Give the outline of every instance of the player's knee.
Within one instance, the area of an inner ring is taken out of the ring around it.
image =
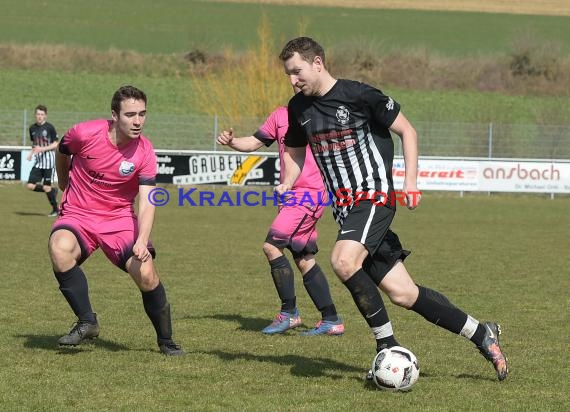
[[[359,268],[355,261],[346,255],[339,255],[331,258],[331,264],[334,271],[341,280],[346,280],[356,272]]]
[[[74,243],[68,237],[63,234],[59,232],[54,232],[50,237],[48,247],[50,254],[58,256],[61,255],[72,254],[74,247]]]
[[[35,185],[30,183],[28,183],[27,182],[26,187],[29,190],[33,190],[35,189]]]
[[[140,282],[138,286],[141,291],[145,291],[146,292],[154,290],[158,285],[159,282],[158,279],[148,278],[141,278]]]
[[[78,251],[76,249],[76,245],[69,239],[65,236],[59,235],[56,231],[50,238],[48,245],[48,249],[54,269],[58,271],[65,271],[72,267],[76,264]]]
[[[155,289],[158,285],[160,281],[153,264],[150,262],[146,262],[150,264],[143,264],[140,269],[140,276],[134,276],[135,280],[138,285],[139,289],[143,291],[150,291]]]
[[[305,274],[306,273],[314,266],[316,262],[315,261],[313,255],[306,255],[304,256],[298,256],[294,259],[297,267],[301,273]]]
[[[263,245],[263,251],[269,261],[273,260],[277,258],[282,255],[282,253],[280,249],[273,245],[267,242],[266,241]]]

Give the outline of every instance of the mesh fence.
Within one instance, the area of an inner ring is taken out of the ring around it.
[[[422,122],[413,122],[418,132],[420,155],[425,156],[447,156],[513,158],[570,159],[570,126],[563,125],[510,124]],[[156,149],[183,150],[221,150],[215,143],[215,138],[222,129],[233,127],[237,135],[252,135],[265,119],[261,118],[242,118],[237,125],[222,117],[202,115],[174,115],[153,113],[148,116],[144,134],[151,138]],[[0,145],[29,145],[28,126],[35,121],[32,111],[0,110]],[[88,119],[107,118],[109,113],[79,112],[50,112],[47,120],[55,126],[60,136],[74,124]],[[401,154],[401,145],[399,139],[395,139],[395,154]],[[274,146],[264,150],[276,151]]]

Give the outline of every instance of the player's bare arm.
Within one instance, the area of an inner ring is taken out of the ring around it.
[[[253,152],[257,150],[263,146],[263,142],[258,139],[254,136],[235,137],[232,129],[229,131],[224,131],[217,137],[216,142],[221,145],[226,145],[237,151],[244,152]]]
[[[284,171],[282,171],[283,175],[283,180],[280,185],[276,186],[275,191],[280,195],[290,190],[297,179],[300,175],[304,164],[306,152],[306,147],[293,147],[285,146],[285,150],[283,156]]]
[[[58,186],[62,191],[65,190],[68,185],[69,179],[69,171],[71,160],[71,156],[66,155],[62,153],[57,149],[55,152],[55,161],[56,171],[58,179]]]
[[[149,195],[154,186],[146,185],[139,185],[138,224],[139,234],[134,246],[133,247],[133,252],[135,257],[144,262],[151,258],[150,252],[148,251],[147,247],[153,225],[155,213],[155,207],[149,200]]]
[[[405,174],[403,190],[406,194],[406,203],[408,208],[413,209],[418,206],[421,198],[421,193],[418,189],[417,185],[418,163],[418,149],[417,132],[402,112],[400,112],[389,129],[399,135],[402,141],[403,152],[405,164]]]

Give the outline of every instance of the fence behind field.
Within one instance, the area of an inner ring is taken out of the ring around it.
[[[564,159],[570,158],[570,125],[510,124],[482,123],[454,123],[431,121],[418,121],[413,123],[418,131],[420,154],[424,156],[461,156],[466,157]],[[238,124],[233,124],[225,117],[192,114],[182,115],[152,113],[148,116],[145,132],[157,149],[178,150],[221,150],[214,141],[220,130],[233,127],[237,135],[251,135],[265,119],[263,118],[242,118]],[[29,145],[28,126],[35,121],[33,111],[0,110],[0,145]],[[75,123],[89,119],[104,118],[108,117],[108,113],[85,112],[54,112],[48,114],[48,121],[55,126],[60,136]],[[396,154],[401,154],[400,140],[396,139]],[[275,151],[272,147],[266,150]]]

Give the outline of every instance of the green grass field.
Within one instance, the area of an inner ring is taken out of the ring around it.
[[[124,84],[134,84],[146,91],[149,97],[149,116],[154,113],[167,114],[195,114],[196,103],[191,80],[171,77],[155,77],[108,74],[70,73],[42,71],[0,70],[0,83],[4,86],[0,95],[0,108],[4,109],[33,111],[39,100],[52,112],[109,112],[111,96],[116,89]],[[400,89],[382,88],[385,92],[390,94],[400,101],[407,116],[412,120],[450,122],[485,122],[534,124],[549,124],[546,120],[558,117],[552,124],[568,124],[570,117],[570,110],[566,97],[528,96],[508,96],[497,93],[465,92],[417,91]],[[283,74],[283,82],[288,81]]]
[[[320,263],[329,276],[333,297],[347,327],[344,337],[301,338],[296,331],[283,336],[265,337],[258,331],[269,322],[279,305],[261,248],[267,227],[276,211],[271,207],[179,207],[173,204],[158,209],[153,238],[158,251],[156,263],[172,304],[175,336],[188,352],[186,357],[168,360],[157,352],[152,328],[143,310],[139,292],[127,276],[111,265],[99,251],[83,265],[89,280],[92,301],[102,327],[100,338],[80,348],[64,350],[56,346],[57,338],[66,331],[74,319],[58,289],[50,267],[46,246],[52,220],[44,215],[49,209],[45,196],[25,190],[21,184],[0,183],[3,246],[0,250],[3,277],[0,346],[0,402],[3,410],[61,411],[68,410],[315,410],[421,410],[425,411],[486,410],[567,410],[570,398],[565,389],[570,369],[567,360],[569,337],[568,314],[567,229],[570,225],[567,198],[551,200],[541,196],[471,195],[464,197],[428,193],[417,211],[399,210],[394,227],[406,247],[414,251],[406,264],[417,282],[444,292],[452,301],[480,320],[498,320],[503,326],[502,344],[510,360],[511,375],[506,382],[497,383],[493,370],[470,343],[428,323],[419,316],[387,303],[398,339],[416,354],[421,364],[421,378],[410,393],[393,394],[381,392],[362,380],[374,353],[374,340],[345,288],[333,277],[328,260],[337,229],[328,212],[320,224]],[[298,276],[297,283],[298,304],[307,328],[319,319]],[[168,188],[173,197],[176,188]]]
[[[264,337],[259,331],[272,319],[279,305],[261,246],[275,211],[272,207],[178,207],[173,204],[158,209],[153,238],[159,254],[156,263],[172,304],[175,337],[189,353],[185,358],[167,359],[158,353],[154,333],[133,282],[97,252],[83,266],[89,280],[92,302],[102,327],[99,339],[75,349],[58,349],[57,338],[68,330],[75,319],[57,287],[47,255],[47,240],[53,220],[44,215],[50,210],[45,196],[25,190],[22,184],[0,182],[3,246],[1,251],[3,286],[0,290],[0,404],[3,410],[65,411],[70,410],[126,411],[253,410],[345,411],[350,410],[495,411],[568,410],[570,398],[565,388],[570,369],[566,358],[570,341],[567,255],[569,218],[567,197],[550,200],[543,196],[426,194],[421,207],[413,213],[400,208],[394,226],[405,246],[413,251],[406,265],[418,283],[437,289],[479,320],[495,320],[503,324],[502,346],[510,359],[510,379],[497,383],[491,364],[485,361],[471,343],[429,324],[419,316],[387,303],[398,340],[416,354],[422,367],[419,381],[410,393],[384,393],[362,380],[374,354],[374,339],[344,286],[334,277],[328,261],[337,230],[329,212],[320,224],[319,262],[328,274],[333,297],[347,328],[344,337],[301,338],[296,330],[284,336]],[[240,51],[256,43],[260,17],[266,14],[278,43],[298,35],[300,28],[323,43],[332,54],[356,44],[377,50],[426,48],[445,57],[508,55],[514,39],[529,32],[534,40],[560,44],[562,53],[570,52],[569,17],[332,8],[212,3],[194,0],[119,2],[4,0],[0,17],[0,38],[3,44],[63,44],[107,50],[111,48],[154,54],[183,53],[199,48],[216,53],[228,46]],[[182,115],[195,112],[194,91],[189,77],[106,74],[0,69],[0,110],[31,110],[41,102],[53,112],[108,112],[112,92],[122,84],[133,83],[149,94],[149,114]],[[389,90],[412,121],[568,124],[570,113],[567,97],[507,96],[495,93]],[[297,276],[297,296],[305,328],[311,327],[319,317]],[[22,136],[21,116],[14,122],[0,120],[0,142]],[[169,129],[154,132],[151,119],[147,131],[158,148]],[[60,132],[70,125],[56,124]]]
[[[482,53],[503,53],[510,50],[510,43],[524,33],[533,32],[541,39],[558,43],[568,52],[570,45],[569,17],[541,16],[454,12],[339,8],[307,6],[286,6],[224,3],[190,0],[142,0],[136,4],[103,0],[96,2],[61,0],[56,3],[46,2],[40,3],[34,0],[4,0],[3,14],[0,18],[0,38],[5,42],[61,44],[77,44],[105,50],[111,47],[148,53],[187,52],[197,47],[209,50],[221,50],[228,45],[243,50],[256,41],[258,23],[262,14],[266,14],[278,40],[285,41],[299,34],[300,26],[305,28],[305,33],[332,47],[348,42],[352,44],[364,42],[388,48],[415,48],[425,46],[441,54],[460,56]]]
[[[257,30],[263,15],[268,17],[274,39],[279,44],[298,34],[301,26],[306,34],[314,36],[333,54],[358,46],[382,54],[390,49],[424,48],[445,56],[508,55],[513,40],[529,33],[534,40],[570,45],[569,17],[401,10],[365,10],[361,9],[213,3],[202,1],[158,1],[142,0],[133,12],[130,5],[103,0],[97,4],[67,0],[58,4],[8,0],[0,17],[0,36],[2,43],[29,44],[56,44],[107,49],[132,50],[144,53],[183,53],[198,48],[214,54],[227,46],[239,51],[252,46],[258,41]],[[14,144],[22,141],[22,110],[32,111],[38,103],[47,105],[51,113],[74,112],[108,113],[110,96],[121,84],[136,84],[149,94],[149,114],[199,114],[200,110],[190,76],[133,75],[128,73],[103,73],[12,69],[2,68],[0,72],[0,110],[17,110],[14,114],[2,116],[0,122],[0,144]],[[512,96],[489,92],[422,90],[399,89],[371,82],[397,99],[412,122],[423,121],[470,123],[489,123],[567,125],[570,118],[570,107],[563,92],[560,97]],[[151,122],[147,131],[158,147],[169,139],[167,127],[155,132]],[[77,120],[71,116],[67,121],[55,125],[59,130],[65,130]],[[34,24],[40,14],[42,25]],[[197,129],[189,122],[189,129]]]

